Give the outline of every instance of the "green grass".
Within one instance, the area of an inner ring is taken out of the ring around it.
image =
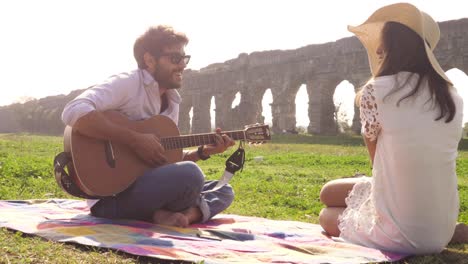
[[[236,199],[226,213],[317,223],[322,205],[319,201],[319,192],[322,185],[332,179],[351,176],[358,172],[370,175],[371,169],[366,150],[360,137],[354,136],[328,137],[304,135],[294,135],[280,136],[276,135],[270,143],[258,146],[246,146],[246,162],[243,171],[236,174],[231,182],[236,192]],[[11,134],[2,134],[0,138],[0,199],[32,199],[57,198],[73,198],[62,192],[56,184],[52,172],[53,157],[62,150],[62,137],[57,137]],[[4,229],[0,229],[0,263],[152,263],[151,259],[134,257],[114,251],[51,242]],[[459,221],[468,223],[468,140],[464,139],[460,144],[460,153],[457,162],[457,169],[461,203]],[[465,263],[463,259],[468,259],[468,244],[452,245],[441,254],[411,258],[396,263]],[[209,179],[218,179],[224,169],[224,162],[233,150],[199,163]],[[259,162],[254,161],[255,156],[263,156],[263,161]]]

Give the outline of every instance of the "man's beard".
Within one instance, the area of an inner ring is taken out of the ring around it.
[[[169,72],[171,73],[164,72],[157,70],[152,74],[152,75],[154,79],[158,84],[161,88],[161,86],[167,89],[178,89],[181,87],[181,83],[176,82],[172,81],[172,74],[173,76],[174,72]]]

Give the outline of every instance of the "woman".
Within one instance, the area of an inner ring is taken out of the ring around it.
[[[357,27],[349,27],[366,48],[373,77],[364,87],[358,96],[363,135],[373,166],[372,177],[366,177],[334,180],[326,184],[322,189],[320,198],[326,206],[320,214],[320,223],[327,233],[333,236],[339,236],[350,242],[383,250],[411,254],[428,254],[441,252],[452,238],[458,217],[459,205],[455,167],[458,143],[462,134],[462,100],[438,63],[433,53],[440,36],[439,26],[431,17],[410,4],[400,3],[383,7],[372,14],[366,22]]]

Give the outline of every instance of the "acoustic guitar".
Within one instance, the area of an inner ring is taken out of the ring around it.
[[[68,173],[78,187],[85,193],[91,196],[110,196],[118,193],[126,189],[140,176],[151,167],[142,160],[129,148],[123,144],[91,138],[79,133],[71,127],[67,126],[64,133],[64,151],[70,153],[72,162],[67,165]],[[110,120],[119,125],[138,132],[156,134],[165,150],[165,155],[169,163],[181,161],[183,157],[183,148],[215,143],[215,133],[211,133],[187,135],[181,135],[176,125],[170,118],[160,115],[141,121],[132,121],[123,115],[115,111],[103,112]],[[261,143],[271,139],[268,125],[258,124],[249,126],[242,130],[221,132],[236,140],[241,140],[252,143]]]

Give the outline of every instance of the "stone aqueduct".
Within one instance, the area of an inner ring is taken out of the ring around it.
[[[345,79],[356,87],[360,87],[370,76],[366,52],[356,37],[349,37],[334,42],[307,46],[293,50],[277,50],[240,54],[236,59],[210,65],[198,71],[186,70],[182,87],[180,91],[183,99],[180,109],[179,127],[182,133],[190,132],[190,119],[189,112],[193,108],[191,133],[203,133],[211,130],[210,109],[211,99],[214,95],[216,108],[215,125],[225,130],[242,129],[244,125],[263,121],[262,112],[262,99],[266,89],[271,89],[273,97],[272,110],[272,131],[277,132],[295,129],[296,120],[295,105],[295,97],[300,86],[305,84],[309,98],[308,116],[310,121],[307,131],[313,134],[331,134],[335,133],[333,94],[337,85]],[[436,49],[436,55],[445,70],[456,68],[468,74],[468,18],[440,23],[441,39]],[[237,92],[241,93],[241,100],[238,106],[230,108]],[[358,128],[358,115],[354,116],[353,127]]]

